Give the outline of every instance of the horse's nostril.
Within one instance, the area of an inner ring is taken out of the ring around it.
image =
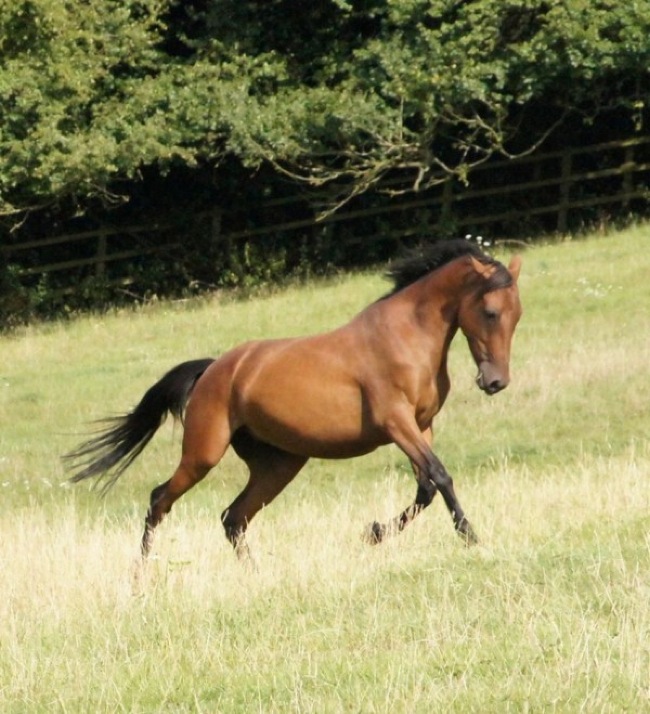
[[[487,390],[489,394],[494,394],[504,389],[506,385],[503,381],[497,379],[490,382]]]

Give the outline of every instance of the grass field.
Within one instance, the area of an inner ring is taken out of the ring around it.
[[[379,271],[290,288],[244,302],[221,296],[33,327],[0,340],[0,712],[56,712],[597,712],[650,711],[650,238],[650,225],[641,225],[615,234],[527,248],[520,281],[525,313],[515,338],[511,387],[491,400],[473,386],[474,368],[462,337],[452,345],[452,394],[436,423],[435,450],[454,476],[459,496],[482,544],[467,550],[456,536],[441,500],[400,536],[373,549],[359,538],[368,521],[390,517],[413,500],[415,485],[405,458],[392,446],[351,462],[312,461],[285,493],[252,523],[249,540],[258,564],[255,573],[239,565],[223,535],[218,516],[245,483],[245,468],[231,456],[181,501],[157,532],[154,560],[139,581],[132,574],[150,489],[168,477],[179,455],[180,427],[165,426],[145,453],[104,500],[84,484],[69,488],[58,457],[77,443],[89,421],[130,408],[162,373],[181,360],[217,354],[245,339],[314,332],[338,325],[387,290]]]

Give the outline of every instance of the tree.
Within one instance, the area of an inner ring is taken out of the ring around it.
[[[64,200],[83,206],[91,199],[114,200],[119,182],[137,180],[145,167],[164,172],[175,166],[218,165],[226,156],[252,168],[267,163],[294,179],[312,184],[336,183],[333,206],[379,182],[389,171],[410,171],[412,190],[451,174],[464,177],[471,166],[497,153],[508,156],[532,150],[570,112],[589,119],[615,104],[623,107],[632,121],[640,122],[648,99],[650,0],[621,3],[616,0],[329,0],[298,4],[289,0],[103,0],[94,4],[78,0],[0,0],[0,211],[9,213]]]
[[[288,3],[276,2],[273,7],[285,9],[285,23],[271,23],[268,33],[280,26],[282,34],[274,39],[265,38],[265,48],[285,61],[288,79],[270,96],[257,98],[263,108],[272,113],[283,133],[276,135],[265,126],[256,134],[261,156],[297,177],[313,183],[345,178],[348,194],[367,188],[393,169],[412,170],[414,189],[453,173],[463,178],[471,166],[497,153],[509,156],[533,150],[569,113],[577,112],[589,120],[613,105],[624,105],[632,118],[639,118],[647,102],[650,16],[650,2],[621,4],[613,0],[449,0],[437,3],[424,0],[349,2],[339,1],[336,21],[325,26],[313,44],[323,53],[310,59],[309,71],[292,63],[293,48],[286,49],[286,35],[301,37],[300,26],[287,33]],[[332,24],[341,32],[332,39]]]

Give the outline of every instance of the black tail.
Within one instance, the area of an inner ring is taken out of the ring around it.
[[[214,360],[207,358],[182,363],[173,368],[145,393],[138,405],[128,414],[102,420],[108,427],[63,457],[71,469],[81,469],[69,479],[74,482],[97,476],[106,480],[102,491],[108,490],[144,449],[170,412],[175,419],[182,420],[186,404],[197,380]]]

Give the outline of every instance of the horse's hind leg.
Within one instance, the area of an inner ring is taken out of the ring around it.
[[[153,489],[150,498],[150,505],[145,520],[145,525],[141,543],[141,552],[143,557],[147,556],[151,548],[154,530],[164,517],[170,511],[173,504],[177,500],[193,486],[205,477],[211,467],[205,464],[182,460],[171,478],[167,481]]]
[[[249,557],[249,551],[245,539],[245,532],[254,515],[264,506],[268,505],[294,478],[306,462],[308,458],[288,453],[256,439],[243,428],[233,436],[232,445],[236,452],[246,463],[249,469],[249,480],[245,488],[222,514],[222,521],[226,535],[239,557]]]
[[[175,472],[169,480],[153,489],[150,498],[150,505],[145,521],[145,525],[141,543],[142,556],[146,557],[150,551],[154,530],[180,497],[205,477],[210,470],[219,462],[229,445],[230,439],[230,430],[225,416],[197,408],[188,411],[185,423],[182,458]]]

